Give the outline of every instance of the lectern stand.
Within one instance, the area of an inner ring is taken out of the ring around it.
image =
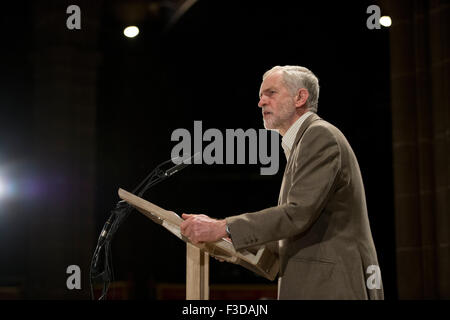
[[[213,243],[193,244],[180,233],[180,226],[183,220],[174,212],[163,209],[152,203],[122,189],[119,189],[119,197],[124,200],[153,221],[161,225],[176,236],[186,242],[186,300],[209,300],[209,254],[232,263],[238,264],[270,280],[274,280],[278,272],[278,261],[275,255],[268,250],[263,246],[249,250],[244,250],[236,251],[230,241],[223,239]]]
[[[186,300],[209,300],[209,254],[203,250],[187,242],[186,247]]]

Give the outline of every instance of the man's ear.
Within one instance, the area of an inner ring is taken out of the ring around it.
[[[298,90],[298,93],[295,100],[295,106],[299,108],[304,107],[309,96],[309,93],[307,89],[306,88],[302,88]]]

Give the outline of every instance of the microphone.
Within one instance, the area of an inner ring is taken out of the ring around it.
[[[115,213],[114,213],[110,215],[110,216],[106,222],[100,234],[100,239],[104,239],[106,238],[108,234],[112,224],[115,217]]]
[[[122,200],[117,203],[115,208],[111,211],[111,215],[110,216],[106,222],[100,234],[99,241],[105,239],[109,239],[111,234],[110,231],[114,224],[119,221],[123,219],[126,214],[131,207],[125,200]]]
[[[165,171],[163,175],[166,177],[169,177],[175,173],[183,169],[191,164],[192,164],[193,161],[190,160],[193,160],[198,159],[201,152],[198,152],[192,156],[181,161],[182,162]],[[178,157],[179,158],[172,159],[172,162],[174,162],[180,158]]]
[[[93,282],[95,278],[101,275],[103,278],[104,284],[103,293],[100,299],[107,296],[108,286],[112,276],[112,270],[110,267],[111,260],[110,262],[111,249],[110,244],[114,235],[119,227],[133,209],[133,207],[125,201],[123,199],[117,203],[115,208],[113,209],[101,232],[91,261],[90,276],[91,295],[94,300],[93,286]],[[141,190],[137,196],[141,196],[150,188],[191,164],[193,159],[195,159],[202,153],[198,152],[190,157],[183,160],[178,164],[164,171],[161,168],[171,162],[175,163],[180,157],[175,158],[165,161],[158,166],[137,186],[133,192],[134,194]],[[100,258],[100,254],[103,249],[104,251],[104,270],[99,274],[98,265]]]

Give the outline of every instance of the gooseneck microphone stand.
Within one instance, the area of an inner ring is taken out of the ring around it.
[[[102,293],[98,300],[106,300],[109,286],[113,278],[111,247],[112,240],[117,230],[123,222],[133,210],[133,207],[121,199],[111,211],[111,213],[102,230],[98,239],[97,245],[92,258],[90,268],[90,283],[91,297],[94,301],[95,297],[93,287],[94,279],[100,279],[103,283]],[[171,162],[175,163],[178,158],[165,161],[159,165],[134,189],[132,193],[140,197],[149,189],[164,180],[191,164],[193,159],[199,155],[198,153],[182,161],[178,164],[166,170],[161,169]]]

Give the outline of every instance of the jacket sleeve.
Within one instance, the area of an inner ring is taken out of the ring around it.
[[[255,212],[241,214],[226,218],[230,231],[234,247],[238,250],[290,237],[303,232],[307,230],[319,216],[326,204],[327,200],[334,191],[333,187],[340,171],[340,153],[339,146],[332,132],[324,126],[313,126],[306,130],[302,139],[299,152],[294,160],[293,166],[287,169],[285,176],[291,175],[293,179],[284,183],[292,183],[288,190],[287,200],[285,204]]]

